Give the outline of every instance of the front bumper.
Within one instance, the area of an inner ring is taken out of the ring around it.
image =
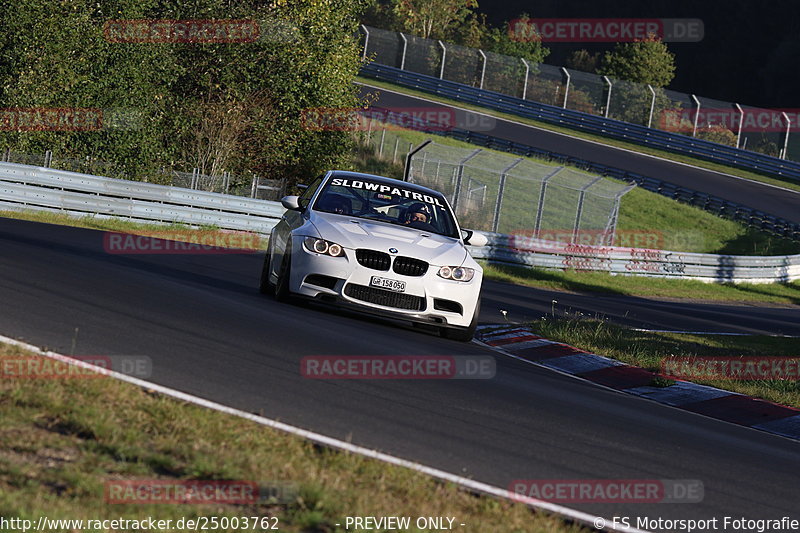
[[[345,248],[345,257],[335,257],[309,252],[302,244],[302,238],[295,237],[292,256],[290,286],[292,292],[305,297],[319,299],[378,315],[443,326],[458,327],[468,327],[472,321],[480,292],[482,273],[478,267],[471,282],[461,282],[443,279],[437,275],[439,267],[431,265],[423,276],[406,276],[390,270],[386,271],[368,268],[358,263],[354,250]],[[405,291],[401,293],[370,287],[370,280],[374,276],[406,282]]]

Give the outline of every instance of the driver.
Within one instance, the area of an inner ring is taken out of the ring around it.
[[[427,229],[431,227],[431,213],[430,209],[427,205],[420,203],[415,203],[408,208],[404,216],[403,224],[406,225],[418,227],[423,227]]]

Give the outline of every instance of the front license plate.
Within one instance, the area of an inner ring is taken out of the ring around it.
[[[406,287],[406,282],[398,280],[389,279],[375,276],[372,276],[370,283],[371,286],[385,289],[396,292],[404,292]]]

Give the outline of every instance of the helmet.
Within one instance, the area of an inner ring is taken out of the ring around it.
[[[428,223],[431,221],[431,211],[430,207],[422,203],[415,203],[408,208],[405,213],[405,222],[408,223],[412,220],[412,215],[416,213],[422,213],[425,217],[425,222]]]

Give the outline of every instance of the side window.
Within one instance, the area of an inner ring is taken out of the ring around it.
[[[299,198],[298,204],[304,209],[307,208],[314,194],[319,187],[325,175],[321,175],[314,180],[306,189]]]

